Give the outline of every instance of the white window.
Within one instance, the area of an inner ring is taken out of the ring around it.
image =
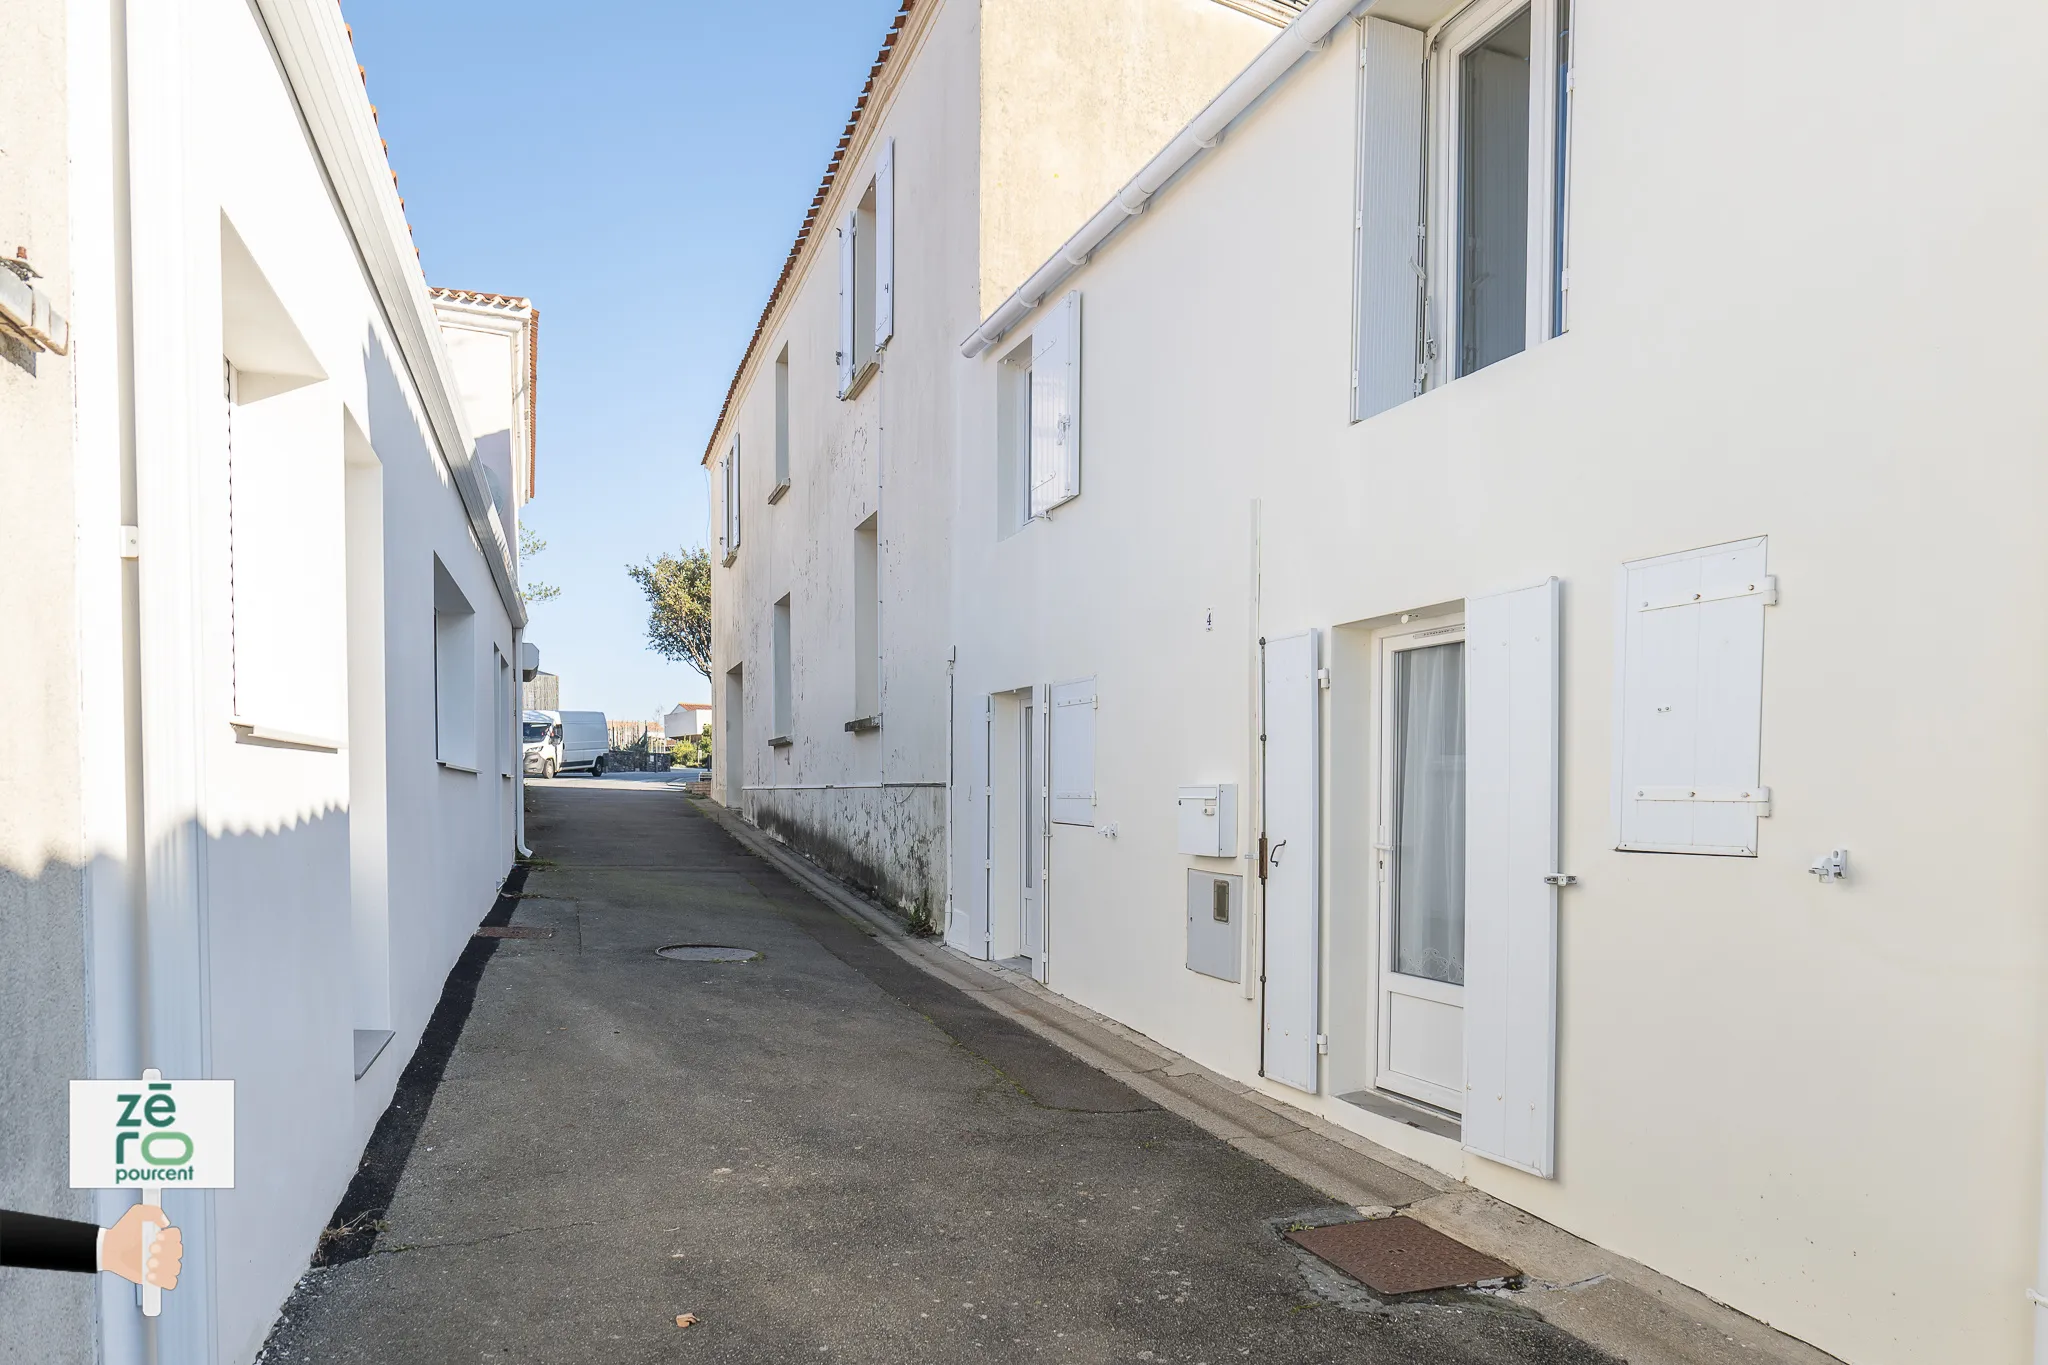
[[[893,141],[884,141],[875,173],[857,204],[845,212],[838,227],[840,267],[840,321],[837,357],[841,398],[853,398],[876,367],[880,353],[893,335],[894,308],[893,281],[894,268]]]
[[[495,663],[494,708],[492,727],[496,740],[496,753],[499,775],[503,777],[513,777],[512,756],[516,749],[514,730],[517,719],[513,706],[514,689],[509,662],[494,643],[493,654]]]
[[[789,423],[790,401],[789,376],[789,348],[786,343],[777,357],[774,367],[774,440],[775,484],[768,495],[768,503],[777,503],[790,488],[790,442]]]
[[[1356,247],[1357,335],[1354,369],[1354,418],[1366,418],[1428,388],[1477,371],[1563,330],[1565,311],[1569,92],[1569,0],[1476,0],[1427,33],[1373,17],[1362,24]]]
[[[1051,686],[1049,693],[1049,802],[1051,823],[1093,827],[1095,823],[1096,714],[1097,704],[1095,681],[1090,679]]]
[[[878,515],[871,515],[854,530],[854,718],[845,725],[849,731],[862,731],[878,727],[880,716],[880,604]]]
[[[477,735],[477,662],[475,644],[475,613],[469,601],[437,555],[435,559],[434,642],[434,667],[436,754],[441,765],[471,773],[478,770]]]
[[[773,684],[770,745],[778,747],[789,745],[793,731],[793,684],[791,598],[786,593],[773,607],[772,634],[772,674]]]
[[[1769,813],[1769,789],[1761,783],[1760,743],[1765,606],[1775,600],[1775,581],[1765,573],[1767,540],[1757,538],[1624,564],[1619,605],[1615,791],[1616,846],[1622,850],[1748,856],[1757,854],[1757,819]]]
[[[741,438],[734,434],[727,455],[721,463],[722,497],[724,517],[721,536],[722,562],[729,566],[737,555],[741,541]]]

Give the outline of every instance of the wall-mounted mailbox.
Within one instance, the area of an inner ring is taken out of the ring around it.
[[[1243,914],[1242,899],[1243,878],[1237,875],[1217,874],[1193,868],[1187,870],[1187,967],[1193,971],[1233,982],[1240,980],[1240,950]]]
[[[1237,784],[1225,784],[1186,786],[1178,788],[1178,852],[1195,856],[1228,858],[1237,856]]]

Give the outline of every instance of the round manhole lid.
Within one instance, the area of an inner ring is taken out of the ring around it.
[[[735,946],[692,944],[677,944],[660,947],[656,951],[657,955],[667,959],[694,962],[720,962],[729,963],[753,961],[762,955],[757,951]]]

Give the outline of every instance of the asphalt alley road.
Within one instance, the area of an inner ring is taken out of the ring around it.
[[[1565,1333],[1478,1293],[1380,1305],[1279,1238],[1289,1221],[1329,1219],[1326,1198],[1219,1141],[911,965],[737,844],[677,790],[653,783],[563,780],[530,789],[529,839],[538,858],[511,921],[553,936],[503,941],[475,976],[475,1002],[413,1136],[383,1149],[397,1182],[341,1263],[308,1272],[265,1351],[266,1361],[375,1362],[955,1362],[1609,1362]],[[758,961],[722,966],[661,959],[653,950],[671,943],[731,944],[759,951]]]

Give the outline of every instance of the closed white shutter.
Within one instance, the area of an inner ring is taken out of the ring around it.
[[[1546,881],[1557,869],[1560,705],[1560,584],[1555,578],[1533,587],[1470,600],[1467,613],[1466,680],[1466,826],[1464,1032],[1466,1094],[1462,1117],[1463,1146],[1470,1151],[1540,1176],[1554,1175],[1556,1039],[1556,886]]]
[[[839,374],[839,394],[843,399],[850,390],[854,380],[856,358],[855,335],[856,293],[856,258],[857,212],[849,209],[839,227],[839,317],[837,358]]]
[[[1757,538],[1624,564],[1619,605],[1615,811],[1618,849],[1754,857],[1757,849],[1757,818],[1769,813],[1769,789],[1759,784],[1765,606],[1775,599],[1775,581],[1766,575],[1766,538]]]
[[[1030,482],[1031,516],[1039,516],[1078,495],[1080,454],[1080,389],[1081,295],[1074,290],[1049,308],[1034,331],[1030,378]]]
[[[1355,222],[1357,291],[1353,399],[1353,418],[1359,421],[1414,397],[1421,389],[1420,314],[1423,297],[1423,168],[1425,36],[1422,31],[1370,16],[1362,22],[1357,212]]]
[[[878,351],[887,345],[893,334],[894,220],[893,197],[893,137],[883,145],[875,180],[875,293],[874,346]]]
[[[1318,636],[1312,631],[1263,643],[1263,830],[1266,840],[1263,1042],[1261,1074],[1311,1094],[1319,1091],[1317,1038],[1319,1015],[1319,741]]]
[[[1050,690],[1050,818],[1053,823],[1093,827],[1095,803],[1096,692],[1093,678],[1084,681],[1054,685]]]

